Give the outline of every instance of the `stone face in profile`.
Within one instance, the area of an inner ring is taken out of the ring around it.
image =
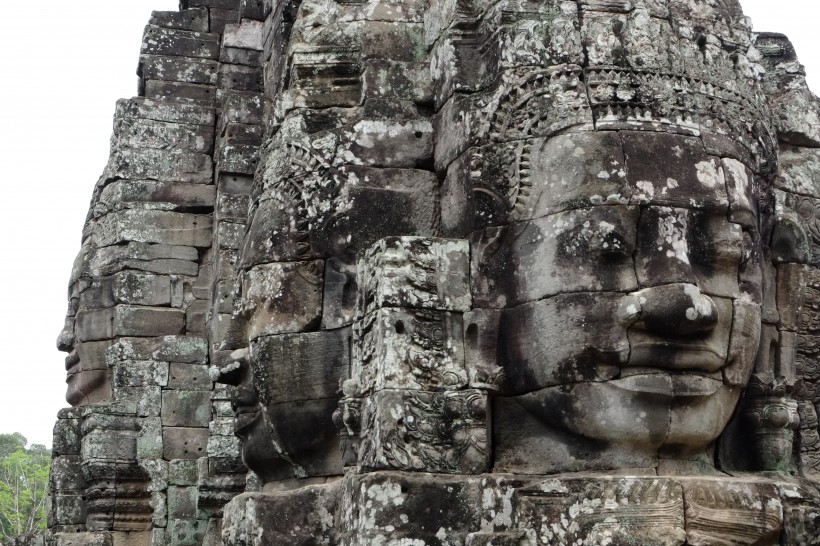
[[[94,544],[417,544],[466,546],[527,544],[802,545],[820,541],[817,314],[820,244],[816,153],[819,102],[807,89],[790,44],[779,34],[753,34],[736,1],[672,0],[503,2],[260,2],[201,0],[153,17],[140,60],[141,98],[119,103],[111,162],[98,185],[70,288],[70,308],[58,345],[68,351],[70,410],[61,414],[57,434],[52,525],[57,540]]]

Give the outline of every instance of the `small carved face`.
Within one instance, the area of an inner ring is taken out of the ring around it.
[[[347,376],[349,352],[346,331],[316,331],[322,316],[322,301],[324,262],[294,242],[298,237],[282,226],[291,225],[295,211],[281,207],[279,201],[264,198],[257,206],[251,218],[251,228],[240,255],[239,292],[234,303],[234,312],[228,332],[222,341],[224,350],[242,348],[242,355],[235,363],[233,372],[223,369],[221,381],[237,384],[239,388],[234,400],[234,408],[237,414],[235,432],[242,440],[243,459],[266,482],[340,473],[342,468],[337,435],[331,416],[337,405],[340,379]]]
[[[502,307],[500,342],[509,391],[527,411],[549,427],[593,440],[648,453],[688,456],[702,451],[719,435],[730,418],[751,370],[760,334],[761,292],[760,238],[752,190],[754,177],[740,162],[707,154],[700,139],[680,136],[623,132],[582,134],[569,157],[542,154],[551,144],[533,145],[531,200],[554,212],[501,227],[485,228],[474,239],[474,260],[479,304]],[[601,166],[601,155],[611,158]]]

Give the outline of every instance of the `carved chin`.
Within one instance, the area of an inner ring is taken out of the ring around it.
[[[728,386],[717,380],[698,375],[684,374],[652,373],[611,381],[579,383],[572,385],[546,388],[516,398],[527,411],[547,425],[578,436],[649,453],[661,450],[683,456],[701,452],[719,436],[731,417],[741,393],[741,388]]]
[[[242,440],[242,459],[246,466],[257,474],[265,482],[275,481],[293,477],[291,465],[282,459],[269,434],[263,413],[261,410],[242,414],[237,418],[235,434]]]
[[[85,370],[77,373],[71,373],[67,375],[66,380],[67,387],[66,394],[66,401],[72,406],[79,406],[105,402],[111,399],[111,389],[107,370]]]

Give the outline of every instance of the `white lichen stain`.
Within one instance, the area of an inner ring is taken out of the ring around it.
[[[648,181],[640,181],[636,182],[637,189],[641,190],[641,195],[639,195],[639,198],[648,199],[652,199],[654,196],[655,189],[652,183]]]
[[[703,161],[696,164],[697,174],[698,181],[704,186],[708,188],[713,188],[721,186],[724,184],[722,170],[717,168],[714,162],[710,161]]]

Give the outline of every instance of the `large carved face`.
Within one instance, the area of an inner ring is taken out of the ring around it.
[[[103,402],[111,398],[111,393],[108,369],[105,359],[105,353],[112,342],[98,341],[81,334],[77,322],[92,319],[86,314],[85,318],[81,310],[93,306],[93,296],[95,281],[90,272],[91,252],[84,246],[75,260],[69,284],[69,301],[64,326],[57,339],[57,350],[68,353],[65,362],[67,390],[66,401],[73,406]]]
[[[726,426],[751,371],[760,333],[761,279],[758,218],[752,173],[739,161],[709,155],[700,138],[624,131],[573,133],[533,142],[530,155],[531,209],[549,213],[502,227],[488,227],[473,234],[476,305],[501,308],[499,352],[513,399],[549,431],[550,439],[568,442],[568,455],[609,448],[627,455],[623,462],[597,457],[597,464],[649,466],[652,457],[687,458],[701,454]]]

